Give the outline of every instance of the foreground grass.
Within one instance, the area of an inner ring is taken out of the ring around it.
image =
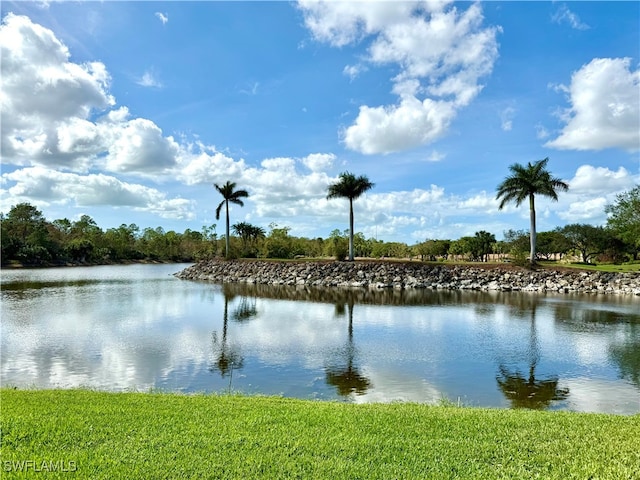
[[[270,397],[182,395],[151,393],[105,393],[83,390],[5,390],[0,391],[2,478],[63,477],[74,475],[79,478],[175,479],[182,478],[312,478],[353,479],[390,478],[463,478],[626,479],[637,478],[640,461],[640,417],[550,412],[478,409],[410,404],[378,404],[362,405],[316,402]],[[75,472],[48,471],[58,468]]]

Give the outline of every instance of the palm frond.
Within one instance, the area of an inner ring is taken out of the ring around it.
[[[226,200],[224,200],[217,206],[216,211],[216,220],[219,220],[220,218],[220,212],[225,203]]]

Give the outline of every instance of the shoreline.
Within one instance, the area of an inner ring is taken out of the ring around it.
[[[357,289],[414,289],[504,291],[571,293],[587,293],[640,296],[640,274],[626,272],[622,273],[561,269],[547,269],[529,270],[523,267],[495,265],[453,265],[416,262],[368,261],[345,262],[323,261],[282,262],[258,260],[216,260],[200,261],[174,275],[179,279],[220,283],[239,283],[269,285],[285,285],[303,287],[333,287]]]
[[[192,260],[174,261],[165,261],[157,260],[143,259],[141,260],[131,260],[125,261],[103,262],[96,263],[84,262],[73,262],[34,264],[27,264],[17,261],[11,261],[0,266],[1,269],[11,270],[28,269],[55,268],[78,267],[114,266],[121,265],[133,265],[137,264],[148,265],[179,264],[186,263],[196,263]]]

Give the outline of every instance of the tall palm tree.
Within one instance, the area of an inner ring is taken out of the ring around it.
[[[327,199],[338,198],[349,198],[350,216],[349,255],[349,261],[354,261],[354,227],[353,204],[353,200],[358,198],[365,192],[375,185],[365,176],[356,176],[349,172],[344,172],[339,175],[340,180],[336,183],[329,185]]]
[[[226,206],[226,235],[225,240],[226,252],[225,256],[229,258],[230,242],[229,238],[230,236],[229,207],[229,202],[236,204],[240,206],[245,206],[241,198],[245,198],[249,196],[248,192],[245,190],[235,190],[236,184],[237,183],[228,181],[220,187],[218,184],[214,184],[217,191],[223,196],[224,200],[217,206],[216,213],[216,219],[219,220],[220,216],[220,212],[223,205]]]
[[[526,167],[520,164],[514,164],[509,167],[512,173],[497,188],[496,199],[501,199],[499,209],[503,208],[507,203],[514,202],[518,207],[525,199],[529,199],[530,215],[530,264],[535,264],[536,244],[535,194],[550,197],[554,202],[558,200],[557,191],[568,191],[569,185],[558,178],[553,177],[545,167],[550,159],[546,158],[533,163],[529,162]]]

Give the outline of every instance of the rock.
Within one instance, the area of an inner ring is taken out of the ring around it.
[[[454,265],[436,265],[419,263],[365,262],[283,262],[210,260],[198,263],[176,274],[177,278],[222,283],[244,282],[242,283],[326,287],[334,287],[406,290],[424,288],[458,290],[555,292],[566,293],[596,293],[606,295],[640,295],[640,274],[573,271],[568,270],[558,271],[542,270],[538,271],[518,270],[513,267],[491,266],[482,267]]]

